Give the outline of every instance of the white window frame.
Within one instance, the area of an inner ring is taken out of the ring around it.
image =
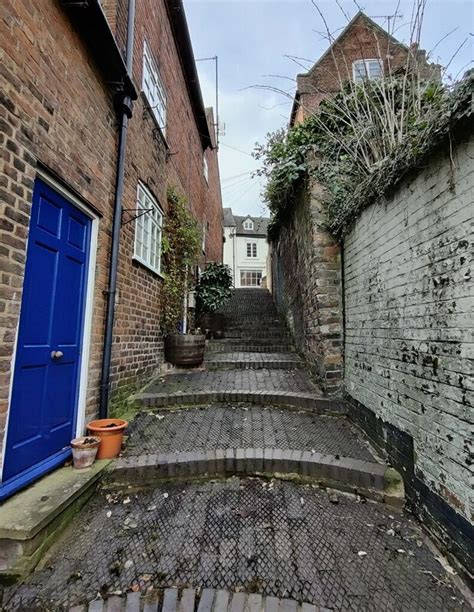
[[[354,82],[358,83],[363,82],[364,79],[373,80],[383,77],[383,62],[378,58],[373,58],[371,59],[362,59],[356,60],[352,63],[353,77]],[[380,70],[380,74],[375,77],[370,76],[370,63],[375,63],[379,66]],[[356,67],[359,65],[364,65],[364,74],[362,77]]]
[[[243,228],[247,230],[253,230],[254,228],[254,224],[252,220],[250,219],[246,219],[243,224]]]
[[[202,251],[205,255],[206,251],[206,247],[207,231],[207,224],[205,223],[203,223],[202,230]]]
[[[247,258],[256,258],[258,257],[257,252],[258,249],[256,240],[251,242],[249,240],[246,244],[246,254]]]
[[[240,286],[243,287],[260,287],[262,282],[263,277],[263,273],[262,270],[240,270]],[[250,275],[252,280],[255,275],[256,284],[250,284],[244,283],[242,282],[243,278],[242,279],[243,275]],[[260,280],[260,282],[257,281]]]
[[[151,53],[146,41],[144,41],[143,56],[142,89],[149,105],[149,109],[152,113],[159,127],[164,135],[166,132],[167,100],[165,86],[156,62]]]
[[[139,182],[137,189],[137,207],[135,223],[134,251],[133,258],[138,261],[143,265],[159,275],[161,275],[161,256],[163,224],[164,214],[157,201],[151,193],[143,183]]]
[[[209,167],[208,162],[205,155],[203,155],[203,174],[207,184],[208,182],[209,184]]]

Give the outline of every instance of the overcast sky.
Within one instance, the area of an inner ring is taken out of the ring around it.
[[[230,206],[236,214],[268,215],[261,197],[262,183],[260,178],[251,176],[259,164],[251,156],[255,143],[264,141],[266,133],[287,125],[292,102],[282,95],[253,87],[257,85],[271,85],[294,93],[296,74],[310,68],[328,46],[322,35],[324,27],[322,21],[310,0],[185,0],[185,6],[196,59],[218,55],[219,61],[219,113],[221,123],[225,123],[225,135],[221,136],[219,156],[224,206]],[[445,65],[449,62],[463,40],[468,39],[450,65],[449,71],[453,76],[473,65],[474,2],[470,0],[428,0],[421,41],[422,47],[429,51],[437,45],[431,59]],[[214,62],[197,62],[205,104],[215,106]],[[383,27],[387,27],[387,20],[380,16],[394,14],[397,1],[358,2],[368,15]],[[318,4],[323,12],[333,33],[346,25],[347,21],[335,0],[320,0]],[[404,17],[397,22],[396,37],[406,43],[409,39],[408,23],[411,13],[412,2],[401,0],[399,11]],[[352,17],[357,11],[356,2],[340,0],[339,5]],[[290,60],[289,55],[309,60]],[[455,29],[453,33],[441,42],[442,37]]]

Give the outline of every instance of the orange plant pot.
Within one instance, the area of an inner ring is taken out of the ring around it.
[[[92,421],[87,424],[87,428],[90,433],[99,437],[101,441],[97,455],[97,459],[107,459],[117,457],[121,450],[124,430],[128,425],[127,421],[120,419],[100,419]]]

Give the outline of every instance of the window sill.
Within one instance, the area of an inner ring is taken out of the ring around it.
[[[134,263],[141,267],[146,268],[146,270],[159,278],[159,279],[164,280],[164,276],[161,272],[157,270],[152,267],[141,258],[135,255],[133,255],[132,260]]]

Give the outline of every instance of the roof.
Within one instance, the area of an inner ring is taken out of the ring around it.
[[[201,139],[202,144],[204,148],[213,147],[201,90],[190,36],[183,4],[182,0],[167,0],[166,5],[182,67],[195,118]]]
[[[236,223],[231,208],[223,208],[223,225],[226,227],[235,227]]]
[[[307,77],[311,75],[319,64],[332,52],[335,45],[339,44],[341,40],[345,37],[357,21],[362,18],[366,22],[368,26],[374,29],[382,35],[386,37],[394,44],[401,47],[408,52],[408,47],[399,41],[367,15],[363,11],[359,10],[343,29],[341,33],[337,36],[326,50],[306,73],[299,73],[296,77]],[[300,98],[300,93],[297,89],[291,110],[290,121],[290,125],[293,125]]]
[[[233,215],[231,208],[223,208],[223,219],[224,217],[223,225],[226,227],[236,227],[235,233],[238,235],[251,236],[261,236],[266,237],[267,235],[268,226],[270,219],[266,217],[258,217],[249,215],[243,216]],[[254,230],[245,229],[243,225],[245,221],[251,219],[254,224]]]

